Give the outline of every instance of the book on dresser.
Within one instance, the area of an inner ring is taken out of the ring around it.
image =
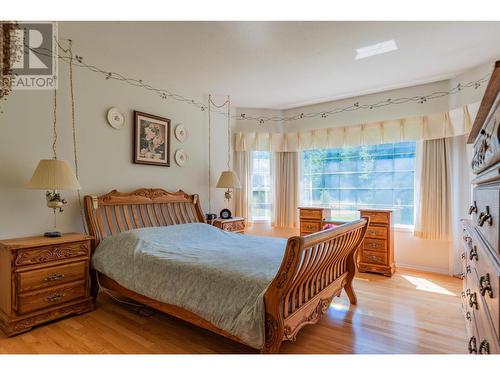
[[[463,284],[462,301],[468,336],[466,345],[470,354],[500,354],[499,282],[500,278],[499,231],[500,189],[500,127],[500,61],[497,61],[482,101],[467,143],[473,143],[474,156],[470,167],[475,176],[472,182],[472,200],[468,214],[470,218],[462,220],[463,236],[463,251],[461,256],[463,267]]]

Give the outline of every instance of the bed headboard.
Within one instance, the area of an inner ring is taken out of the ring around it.
[[[180,190],[176,192],[168,192],[162,189],[153,189],[143,188],[128,193],[124,193],[114,190],[102,196],[93,196],[85,195],[84,200],[84,207],[86,220],[90,235],[94,236],[94,247],[106,237],[120,232],[138,228],[173,225],[186,223],[205,222],[198,195],[189,195]]]

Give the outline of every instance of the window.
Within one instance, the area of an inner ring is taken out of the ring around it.
[[[251,211],[252,221],[271,221],[272,206],[271,199],[272,201],[271,172],[271,152],[261,151],[252,151],[252,172],[251,185],[252,189],[251,198]]]
[[[335,211],[335,217],[348,220],[357,217],[357,208],[394,208],[394,223],[402,225],[413,225],[414,199],[414,178],[415,142],[401,142],[403,143],[386,144],[335,149],[308,150],[301,152],[301,204],[307,206],[332,207]]]

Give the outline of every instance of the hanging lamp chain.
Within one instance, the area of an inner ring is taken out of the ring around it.
[[[228,144],[227,148],[228,152],[227,163],[227,169],[228,171],[231,170],[230,163],[231,147],[231,143],[230,124],[231,120],[230,113],[230,96],[228,96],[227,103],[227,130]]]
[[[209,94],[208,103],[208,193],[209,209],[209,213],[211,213],[211,106],[212,102],[211,98],[211,94]]]
[[[72,40],[68,38],[68,48],[63,48],[56,37],[56,43],[59,49],[68,56],[65,56],[69,62],[69,75],[71,110],[72,138],[73,144],[73,154],[75,170],[75,176],[79,181],[79,168],[78,147],[75,114],[75,98],[74,94],[73,63],[74,58],[72,46]],[[79,208],[79,212],[84,232],[88,235],[88,230],[85,219],[83,203],[80,190],[77,190]],[[54,158],[56,158],[56,150],[55,146],[57,138],[56,121],[56,95],[54,95],[54,145],[53,143]]]
[[[58,136],[57,129],[57,88],[56,90],[57,85],[56,82],[54,86],[53,99],[53,140],[52,145],[53,159],[57,159],[57,140]],[[57,77],[55,77],[54,81],[56,81]]]

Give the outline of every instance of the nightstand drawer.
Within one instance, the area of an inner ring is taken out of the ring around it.
[[[21,293],[33,290],[52,286],[79,280],[83,280],[86,278],[87,270],[87,262],[85,261],[50,267],[37,270],[22,272],[17,273],[17,293]]]
[[[367,263],[385,265],[387,264],[387,255],[382,253],[363,250],[361,259],[363,263]]]
[[[387,239],[388,235],[388,231],[387,227],[383,227],[371,226],[371,225],[367,228],[366,237],[367,238],[386,239]]]
[[[300,219],[313,219],[322,220],[323,216],[323,210],[307,209],[300,209]]]
[[[370,224],[374,223],[387,224],[389,223],[389,215],[383,212],[372,212],[362,211],[361,209],[361,216],[365,216],[370,218]]]
[[[81,241],[83,242],[67,243],[57,245],[32,248],[20,250],[17,253],[14,265],[19,266],[36,264],[82,256],[88,256],[89,252],[88,241]]]
[[[363,248],[371,251],[382,252],[386,252],[387,250],[387,241],[378,239],[366,238],[363,243]]]
[[[322,230],[322,223],[320,222],[310,222],[302,221],[300,224],[300,232],[307,233],[314,233]]]
[[[86,283],[84,280],[70,284],[65,284],[55,288],[45,289],[18,296],[18,313],[23,314],[49,307],[58,305],[80,298],[85,297],[87,293]]]
[[[245,228],[244,222],[242,221],[236,221],[232,222],[228,222],[222,223],[222,229],[226,231],[230,231],[234,232],[239,231],[243,231]]]

